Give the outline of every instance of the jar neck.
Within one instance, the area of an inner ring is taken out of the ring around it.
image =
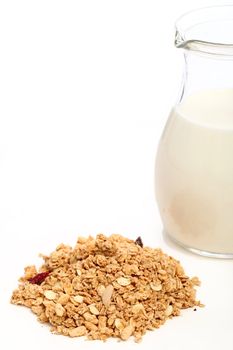
[[[196,93],[202,90],[221,89],[233,89],[233,59],[225,59],[222,57],[194,52],[188,50],[184,50],[184,58],[185,62],[184,75],[181,94],[179,98],[179,103],[188,96]]]

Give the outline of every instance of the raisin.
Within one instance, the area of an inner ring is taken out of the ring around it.
[[[142,249],[143,247],[143,243],[141,237],[140,236],[135,240],[135,244],[139,245]]]
[[[43,273],[39,273],[33,277],[28,280],[30,283],[39,285],[48,277],[49,273],[50,272],[41,272]]]

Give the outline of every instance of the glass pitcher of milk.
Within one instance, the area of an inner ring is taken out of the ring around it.
[[[156,186],[156,197],[164,227],[164,231],[172,240],[191,251],[208,256],[227,258],[233,258],[233,6],[227,5],[201,9],[186,14],[179,18],[176,24],[175,46],[183,50],[185,61],[185,66],[183,84],[179,100],[172,110],[159,144],[156,161],[155,182]]]

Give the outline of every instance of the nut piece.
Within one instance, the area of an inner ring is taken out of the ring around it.
[[[107,307],[110,305],[113,292],[114,289],[112,285],[108,285],[105,289],[102,295],[102,301],[106,308]]]
[[[77,276],[81,276],[82,273],[80,269],[78,269],[76,270]]]
[[[59,303],[62,305],[66,305],[68,302],[70,298],[68,294],[62,293],[59,297],[57,301]]]
[[[100,297],[102,297],[103,293],[105,290],[105,289],[104,285],[99,285],[97,288],[97,292]]]
[[[78,303],[83,303],[84,297],[80,295],[77,295],[73,297],[73,300]]]
[[[99,311],[94,304],[93,304],[89,306],[90,312],[94,315],[99,315]]]
[[[172,314],[173,310],[173,309],[172,305],[168,305],[165,311],[165,315],[168,316],[170,316]]]
[[[89,331],[97,331],[98,329],[96,325],[91,322],[87,321],[84,323],[86,327]]]
[[[116,278],[118,279],[116,280],[118,284],[122,286],[126,286],[130,285],[131,282],[129,278],[122,277],[118,277],[120,278]]]
[[[57,295],[58,294],[50,290],[46,290],[44,293],[44,295],[48,300],[52,300],[56,299]]]
[[[32,306],[31,308],[32,312],[33,312],[37,315],[39,316],[43,313],[44,309],[43,307],[39,305],[40,306]]]
[[[72,337],[79,337],[85,335],[87,331],[85,327],[86,326],[80,326],[78,327],[77,327],[73,329],[69,329],[69,336]]]
[[[64,315],[65,311],[65,310],[61,304],[59,303],[58,302],[55,306],[55,311],[57,316],[62,317]]]
[[[150,283],[150,286],[153,291],[158,291],[162,290],[162,286],[161,283],[156,284],[154,283]]]
[[[85,312],[83,315],[83,316],[85,320],[94,324],[97,324],[98,322],[98,320],[95,315],[92,314],[88,312]]]
[[[128,340],[129,338],[132,334],[134,330],[134,328],[130,325],[129,325],[122,330],[120,335],[122,340]]]
[[[133,305],[132,310],[132,312],[136,314],[142,312],[144,313],[145,311],[143,304],[138,303],[138,304]]]
[[[124,327],[123,323],[121,319],[117,318],[116,320],[115,318],[115,323],[114,323],[116,328],[121,331],[125,328]]]
[[[98,321],[98,327],[100,330],[104,330],[106,327],[107,317],[105,316],[99,316]]]

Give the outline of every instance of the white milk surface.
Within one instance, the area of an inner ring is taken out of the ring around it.
[[[172,111],[161,140],[158,151],[156,166],[156,195],[165,230],[169,235],[181,243],[189,247],[215,253],[233,253],[233,88],[224,90],[210,90],[202,91],[188,97]]]

